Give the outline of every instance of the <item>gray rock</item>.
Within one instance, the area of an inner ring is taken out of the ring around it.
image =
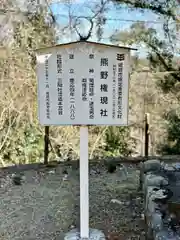
[[[169,171],[175,171],[176,170],[172,165],[166,164],[165,163],[164,170]]]
[[[148,222],[147,220],[147,234],[146,232],[147,239],[154,239],[157,234],[158,233],[163,230],[163,224],[162,215],[159,213],[154,213],[149,220]]]
[[[154,201],[155,198],[160,198],[164,197],[164,195],[161,189],[157,191],[155,191],[154,192],[153,187],[149,187],[148,190],[146,204],[145,212],[147,228],[147,239],[154,239],[154,238],[158,232],[163,230],[163,222],[162,215],[160,211],[159,205],[155,202]]]
[[[175,168],[176,171],[180,171],[180,163],[175,163],[171,165]]]
[[[146,217],[147,217],[151,218],[153,214],[157,211],[158,208],[159,210],[158,204],[154,202],[155,196],[155,194],[150,193],[152,194],[148,197],[147,197],[145,209],[145,213]]]
[[[95,229],[89,229],[89,238],[87,239],[83,239],[80,237],[80,233],[78,229],[74,229],[72,230],[66,234],[64,240],[105,240],[105,236],[103,232],[99,230]]]
[[[153,230],[153,232],[157,232],[156,233],[163,230],[163,225],[162,214],[160,213],[154,213],[152,216],[151,222],[151,226]]]
[[[146,173],[149,172],[160,171],[161,169],[161,163],[160,161],[155,159],[156,160],[149,160],[145,162],[144,163],[142,167],[143,167],[143,171]]]
[[[164,220],[162,219],[162,215],[161,210],[166,211],[170,205],[164,204],[159,204],[154,201],[156,199],[161,199],[166,198],[165,190],[160,188],[164,186],[170,185],[170,188],[173,192],[173,198],[177,195],[175,190],[174,185],[179,189],[177,180],[177,176],[172,182],[172,176],[178,173],[178,167],[180,170],[180,166],[175,167],[174,165],[162,164],[157,160],[149,161],[145,162],[140,175],[141,179],[144,198],[144,211],[147,228],[146,236],[148,240],[180,240],[180,235],[165,227]],[[159,176],[157,171],[162,172],[163,169],[166,177],[163,177],[160,173]],[[176,197],[176,203],[179,198]]]
[[[154,189],[155,187],[150,186],[146,188],[148,189],[146,191],[144,205],[145,211],[149,210],[148,209],[149,197],[151,196],[154,191]]]
[[[155,191],[150,188],[149,188],[146,198],[146,204],[145,208],[146,212],[151,213],[151,214],[155,212],[159,209],[159,205],[155,203],[155,201],[153,200],[158,199],[162,199],[166,197],[166,195],[164,193],[165,190],[160,189],[157,191]]]
[[[155,237],[155,240],[180,240],[180,237],[171,231],[163,230],[159,232],[158,232]]]
[[[143,190],[145,194],[146,192],[146,188],[149,186],[159,187],[162,186],[167,186],[168,184],[168,180],[161,176],[155,175],[151,173],[147,173],[149,174],[146,174],[144,179]]]

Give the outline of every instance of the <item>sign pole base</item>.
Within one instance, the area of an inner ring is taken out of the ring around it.
[[[102,231],[95,229],[91,229],[90,227],[89,232],[89,237],[87,238],[82,238],[80,237],[80,233],[79,229],[73,229],[66,234],[64,240],[106,240],[104,233]]]

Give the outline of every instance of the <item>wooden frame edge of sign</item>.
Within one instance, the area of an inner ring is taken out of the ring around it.
[[[91,41],[72,41],[74,42],[70,42],[58,44],[49,46],[36,49],[33,50],[37,52],[39,51],[48,49],[56,47],[61,47],[68,46],[73,44],[84,43],[92,44],[106,47],[111,47],[118,48],[122,49],[131,50],[137,51],[139,49],[129,47],[116,45],[103,43],[99,42]]]

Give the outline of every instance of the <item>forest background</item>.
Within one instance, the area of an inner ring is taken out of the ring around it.
[[[129,111],[129,127],[90,127],[89,146],[90,159],[97,159],[109,156],[144,156],[144,126],[145,114],[149,112],[149,130],[150,136],[149,155],[175,155],[180,154],[180,111],[179,106],[180,94],[180,3],[176,0],[120,0],[112,1],[108,0],[90,1],[52,1],[48,0],[36,1],[30,0],[26,1],[18,0],[0,0],[0,7],[0,138],[0,166],[22,163],[42,162],[44,151],[44,129],[39,123],[37,117],[37,82],[35,70],[36,64],[34,49],[58,43],[73,41],[78,39],[75,29],[78,28],[85,33],[87,28],[89,18],[93,20],[94,25],[91,40],[108,43],[137,47],[138,51],[133,54],[131,63]],[[50,127],[50,160],[60,159],[66,160],[79,158],[79,127]]]

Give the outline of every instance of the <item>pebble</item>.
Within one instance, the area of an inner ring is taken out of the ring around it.
[[[111,203],[116,203],[122,205],[125,203],[121,201],[116,199],[113,199],[112,198]]]

